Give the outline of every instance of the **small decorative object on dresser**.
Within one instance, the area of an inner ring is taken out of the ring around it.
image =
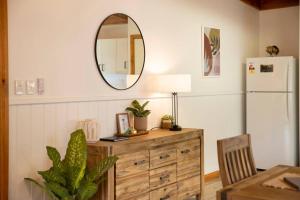
[[[169,129],[173,126],[172,125],[174,119],[172,115],[164,115],[161,119],[161,128],[164,129]]]
[[[141,132],[147,131],[147,119],[148,115],[152,112],[150,110],[146,110],[145,107],[148,105],[149,101],[147,101],[142,105],[136,100],[135,100],[131,103],[131,107],[127,107],[126,110],[127,111],[131,112],[134,116],[134,127],[138,132],[143,131]]]
[[[94,142],[98,141],[97,130],[97,121],[93,119],[87,119],[78,122],[77,129],[82,129],[84,132],[85,133],[87,142]]]
[[[203,148],[203,130],[199,129],[182,129],[182,131],[175,132],[167,130],[158,130],[152,131],[147,135],[140,136],[125,141],[117,142],[107,142],[101,141],[89,144],[88,149],[88,160],[91,168],[97,160],[114,155],[119,158],[114,168],[110,169],[104,182],[99,186],[99,190],[93,200],[168,200],[174,199],[179,200],[195,199],[200,200],[203,195],[203,157],[204,153]]]
[[[268,56],[277,56],[279,53],[280,52],[278,47],[275,45],[271,46],[267,46],[266,48],[266,52],[270,55]]]
[[[116,113],[117,125],[118,133],[119,135],[124,134],[128,132],[130,128],[129,116],[128,113],[118,113],[117,115]]]

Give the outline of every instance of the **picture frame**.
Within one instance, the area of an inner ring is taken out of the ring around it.
[[[206,78],[213,78],[220,77],[221,75],[221,29],[216,27],[210,26],[202,26],[202,76]]]
[[[130,127],[129,114],[127,113],[119,113],[117,114],[116,114],[117,130],[119,135],[126,133],[126,132]]]

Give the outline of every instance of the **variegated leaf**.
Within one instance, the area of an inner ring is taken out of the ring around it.
[[[84,176],[86,167],[87,155],[87,148],[85,136],[84,132],[81,129],[76,131],[71,134],[71,138],[68,144],[68,146],[64,162],[64,164],[66,168],[66,172],[68,176],[68,182],[71,192],[74,193],[78,188],[80,184],[80,182]]]
[[[64,177],[58,172],[53,168],[48,169],[50,170],[44,171],[38,171],[38,174],[40,174],[46,182],[54,182],[64,185],[66,185],[66,181]]]

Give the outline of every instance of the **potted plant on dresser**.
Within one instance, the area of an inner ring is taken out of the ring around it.
[[[52,163],[52,167],[45,171],[38,171],[38,174],[41,175],[44,180],[43,184],[31,178],[25,178],[25,180],[33,183],[39,187],[53,200],[88,200],[92,198],[98,190],[99,185],[104,179],[104,175],[116,162],[118,158],[115,156],[110,156],[100,161],[91,169],[87,169],[87,146],[84,131],[80,129],[71,134],[65,157],[62,161],[58,151],[54,147],[47,146],[47,153]]]
[[[164,129],[170,129],[172,126],[174,119],[172,115],[164,115],[161,119],[161,128]]]
[[[126,110],[127,111],[131,112],[134,116],[134,128],[139,132],[147,131],[147,124],[148,126],[147,120],[148,122],[148,116],[151,112],[152,111],[148,110],[145,109],[149,102],[150,101],[147,101],[143,104],[141,105],[137,100],[133,100],[131,104],[131,107],[127,107]]]

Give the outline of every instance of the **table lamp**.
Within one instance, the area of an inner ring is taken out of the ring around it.
[[[172,127],[169,129],[172,131],[179,131],[182,129],[181,128],[178,124],[178,93],[186,92],[190,92],[191,90],[191,75],[185,74],[175,74],[173,75],[158,75],[154,76],[153,83],[154,87],[155,86],[154,90],[158,92],[169,93],[173,94],[172,95],[172,112],[173,120]]]

